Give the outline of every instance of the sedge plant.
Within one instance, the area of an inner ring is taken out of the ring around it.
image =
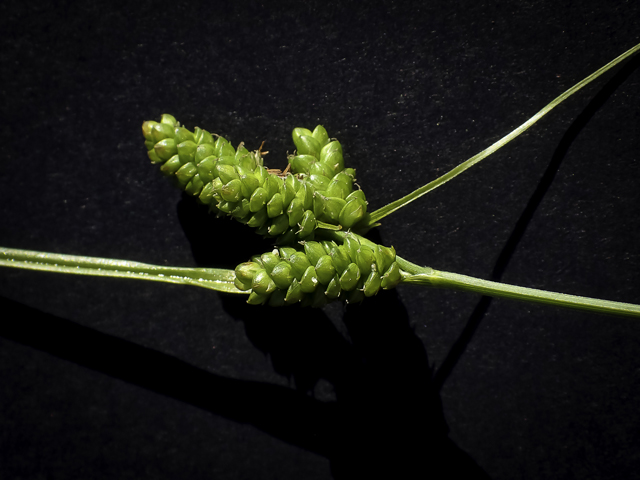
[[[104,276],[193,285],[231,294],[246,295],[248,303],[276,307],[300,303],[304,306],[320,307],[331,301],[360,302],[384,289],[394,288],[400,285],[412,285],[468,291],[486,295],[615,315],[640,317],[640,305],[590,298],[499,283],[417,265],[396,254],[395,248],[376,244],[366,238],[367,231],[381,224],[384,218],[461,174],[513,140],[567,98],[639,50],[640,45],[636,45],[556,98],[523,124],[495,143],[445,174],[410,193],[374,211],[370,211],[364,190],[356,184],[356,171],[344,163],[343,146],[320,125],[313,129],[295,128],[292,135],[296,149],[284,171],[266,168],[261,149],[251,152],[241,144],[235,148],[224,138],[196,127],[192,132],[180,124],[172,115],[166,114],[158,121],[143,122],[142,130],[149,160],[160,167],[161,172],[217,215],[231,217],[263,236],[273,239],[274,249],[256,254],[234,269],[164,267],[128,261],[30,251],[0,247],[0,266],[74,274]]]

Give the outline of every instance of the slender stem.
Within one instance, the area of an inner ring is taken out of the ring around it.
[[[640,44],[638,44],[581,81],[560,95],[523,124],[501,139],[486,149],[470,158],[447,173],[401,198],[386,205],[371,213],[369,225],[376,223],[383,218],[424,195],[447,182],[476,164],[508,143],[524,132],[555,107],[570,96],[622,61],[640,50]]]
[[[234,271],[225,269],[164,267],[129,261],[92,257],[57,254],[0,247],[0,266],[63,273],[136,279],[198,286],[228,293],[247,294],[234,286],[235,275]],[[640,317],[640,306],[636,305],[558,293],[488,281],[454,273],[438,271],[428,267],[421,267],[399,257],[396,258],[403,271],[403,283],[474,292],[492,296],[553,305],[601,313]],[[348,234],[344,232],[328,231],[326,236],[340,241]],[[373,242],[351,233],[362,243],[371,246],[376,246]]]
[[[234,284],[235,274],[233,270],[207,268],[195,268],[165,267],[129,261],[104,258],[58,254],[7,248],[0,247],[0,266],[25,269],[85,275],[125,278],[198,286],[223,292],[243,294],[247,293],[237,289]]]
[[[489,281],[454,273],[438,271],[432,269],[430,273],[407,274],[403,279],[403,283],[423,285],[439,288],[445,288],[472,292],[490,296],[551,305],[600,313],[634,317],[640,317],[640,306],[638,305],[559,293]]]

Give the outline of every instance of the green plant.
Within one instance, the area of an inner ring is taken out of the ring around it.
[[[260,150],[251,153],[241,144],[236,150],[222,137],[215,137],[198,127],[193,133],[183,127],[170,115],[164,115],[160,122],[144,122],[143,131],[150,160],[154,163],[163,163],[161,169],[189,194],[196,196],[215,213],[228,215],[256,229],[259,234],[276,238],[282,248],[252,258],[251,262],[242,264],[235,270],[162,267],[132,262],[0,248],[0,266],[79,274],[141,279],[194,285],[234,294],[250,293],[248,303],[259,304],[267,302],[275,306],[300,302],[318,307],[338,297],[354,303],[374,294],[381,288],[392,288],[401,283],[464,290],[495,296],[626,316],[640,316],[640,306],[512,286],[418,266],[396,255],[393,249],[374,244],[362,236],[385,217],[457,176],[518,136],[561,102],[590,82],[640,49],[638,44],[562,94],[522,125],[499,141],[447,173],[409,194],[373,212],[367,213],[366,199],[361,190],[354,190],[355,170],[344,167],[341,144],[329,139],[327,132],[320,126],[313,131],[298,128],[292,133],[299,154],[290,158],[291,172],[272,171],[264,167]]]

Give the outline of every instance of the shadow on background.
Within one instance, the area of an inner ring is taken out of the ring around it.
[[[489,478],[472,459],[451,442],[437,390],[434,386],[426,352],[422,343],[410,328],[406,310],[394,292],[383,292],[359,305],[348,306],[344,318],[350,341],[345,338],[321,310],[293,306],[285,308],[258,308],[246,304],[245,298],[223,297],[223,306],[227,312],[244,323],[247,336],[254,346],[270,357],[276,372],[292,380],[298,393],[304,396],[304,402],[285,418],[280,418],[281,426],[270,424],[266,430],[273,435],[329,457],[335,478],[360,478],[364,475],[379,475],[383,472],[406,478],[433,476],[445,471],[447,477],[455,475],[465,478]],[[231,222],[242,229],[235,236],[222,234],[220,228],[224,221],[215,221],[199,212],[206,210],[184,198],[177,211],[197,262],[212,265],[218,262],[220,248],[227,249],[225,255],[244,262],[250,255],[272,250],[272,246],[251,233],[246,226]],[[327,402],[312,400],[308,395],[321,379],[333,386],[336,400]],[[303,419],[305,433],[300,432],[303,442],[290,440],[290,424]],[[229,245],[227,238],[241,239],[239,243]],[[314,402],[312,407],[301,406],[308,401]]]
[[[474,479],[489,478],[472,459],[450,440],[439,396],[434,386],[426,352],[422,343],[410,328],[408,316],[395,291],[381,293],[359,305],[347,306],[344,317],[350,342],[343,337],[322,311],[295,307],[271,309],[268,321],[256,315],[255,308],[236,298],[225,301],[225,309],[245,323],[248,337],[256,347],[269,354],[278,373],[293,378],[299,391],[310,390],[321,378],[330,383],[335,391],[336,401],[332,403],[331,434],[327,436],[327,449],[335,478],[361,478],[386,474],[402,478],[445,478],[454,477]]]
[[[218,218],[213,214],[209,213],[207,207],[196,203],[194,198],[183,192],[181,200],[177,203],[177,214],[182,228],[190,243],[194,259],[200,267],[213,267],[234,269],[238,264],[249,260],[250,256],[257,253],[263,253],[272,249],[271,243],[254,234],[249,236],[246,232],[251,232],[250,228],[228,217]]]
[[[0,333],[3,337],[241,423],[248,423],[275,437],[329,458],[335,478],[359,478],[368,474],[402,474],[402,478],[450,476],[473,479],[490,478],[449,439],[438,395],[432,381],[424,347],[409,327],[406,314],[394,293],[386,292],[361,306],[349,307],[344,318],[353,342],[348,343],[319,309],[305,313],[298,308],[274,309],[275,313],[260,319],[254,308],[235,298],[226,298],[224,308],[245,323],[248,336],[257,347],[269,353],[279,373],[294,377],[297,389],[256,382],[226,378],[192,366],[176,358],[94,330],[6,299],[0,299],[0,309],[11,314],[0,323]],[[334,386],[337,400],[326,402],[317,400],[303,392],[322,377]]]
[[[553,182],[562,162],[571,146],[582,130],[616,90],[640,65],[640,57],[635,56],[628,61],[597,93],[572,123],[560,140],[548,165],[539,182],[500,253],[489,279],[493,281],[499,282],[525,233],[527,228]],[[435,375],[434,382],[440,390],[458,362],[486,314],[492,302],[492,298],[483,296],[478,303],[471,314],[463,330]]]

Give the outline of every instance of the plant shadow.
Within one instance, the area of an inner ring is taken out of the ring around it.
[[[256,419],[252,423],[276,437],[326,456],[330,461],[334,478],[352,478],[385,473],[406,478],[423,477],[426,471],[435,478],[440,474],[472,479],[489,478],[473,460],[450,440],[438,392],[434,385],[426,351],[422,343],[410,327],[408,315],[395,291],[383,292],[359,305],[349,305],[343,312],[345,331],[333,323],[322,310],[301,307],[263,308],[248,305],[243,297],[222,296],[223,308],[234,318],[243,322],[247,336],[254,346],[270,357],[274,370],[292,381],[295,388],[290,390],[294,403],[289,402],[285,411],[276,415],[278,422],[267,424]],[[178,209],[181,223],[197,260],[209,260],[207,251],[224,249],[227,242],[207,229],[215,229],[219,222],[203,222],[198,205],[185,199]],[[252,245],[229,245],[228,256],[245,261],[248,253],[267,252],[272,246],[249,239]],[[329,400],[313,398],[320,381],[329,383],[332,393]],[[234,238],[258,237],[241,225],[244,231]],[[270,399],[259,397],[267,404],[272,405]]]
[[[297,308],[272,309],[278,312],[263,318],[241,300],[229,297],[225,298],[225,308],[246,325],[248,337],[256,346],[271,356],[275,368],[279,373],[293,377],[297,388],[227,378],[193,366],[174,357],[2,298],[0,308],[10,314],[0,324],[0,335],[5,338],[241,423],[248,423],[279,439],[328,458],[335,479],[367,475],[401,474],[403,478],[424,477],[425,471],[436,478],[458,475],[473,479],[490,478],[449,439],[438,394],[433,385],[424,348],[410,328],[402,307],[394,293],[386,292],[364,305],[348,307],[344,318],[352,340],[348,342],[319,309],[306,314]],[[335,387],[336,400],[321,401],[303,391],[323,377]]]

